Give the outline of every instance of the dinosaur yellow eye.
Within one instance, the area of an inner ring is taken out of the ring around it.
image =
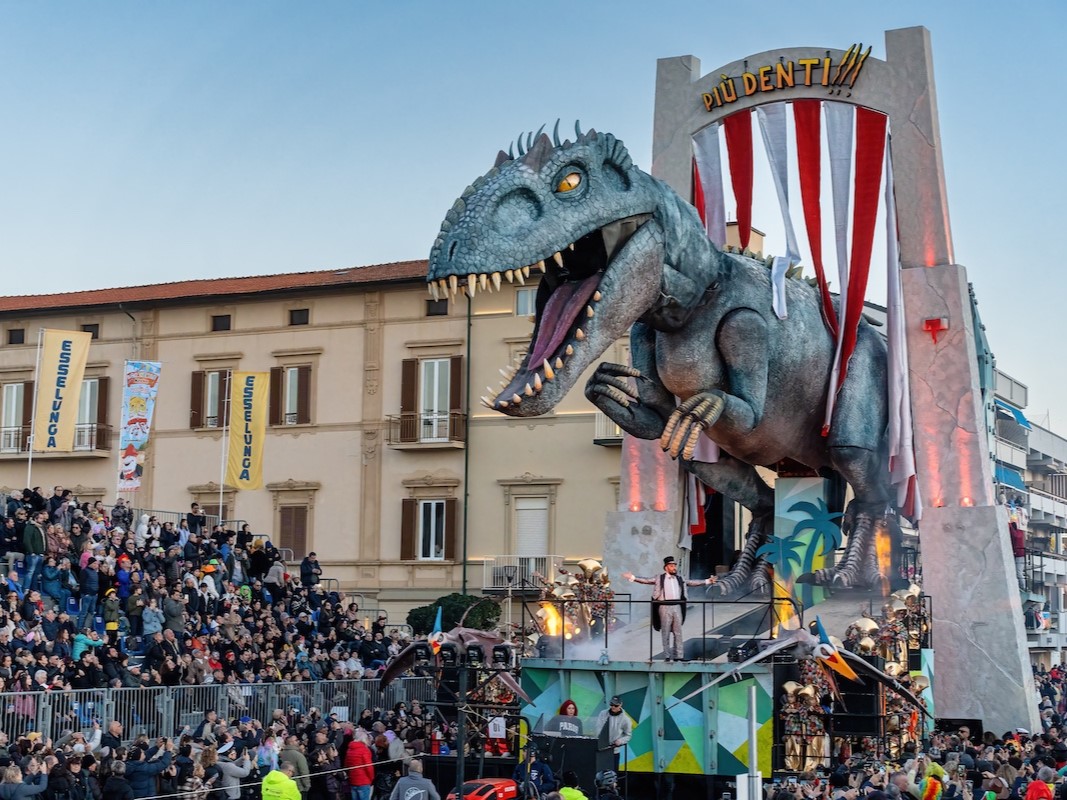
[[[561,193],[569,192],[577,188],[581,182],[581,175],[575,171],[564,176],[557,185],[556,192]]]

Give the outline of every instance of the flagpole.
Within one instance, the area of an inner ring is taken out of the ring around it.
[[[34,435],[36,423],[37,401],[40,384],[40,365],[43,341],[44,327],[38,329],[38,341],[35,366],[35,373],[30,429],[27,436],[28,450],[27,468],[26,487],[32,489],[31,481],[34,446]]]
[[[218,504],[219,524],[224,516],[224,495],[225,477],[228,463],[229,449],[229,444],[230,400],[232,396],[232,380],[233,372],[231,371],[227,374],[225,386],[221,387],[224,392],[222,406],[222,429],[223,433],[222,454],[220,469],[219,497]]]
[[[118,444],[117,448],[116,481],[116,491],[115,496],[117,500],[121,495],[122,470],[123,464],[122,433],[123,433],[122,418],[126,403],[125,397],[128,379],[128,366],[131,362],[125,359],[123,367],[123,379],[120,388],[122,391],[120,395],[120,414],[119,425],[117,429],[117,434]]]

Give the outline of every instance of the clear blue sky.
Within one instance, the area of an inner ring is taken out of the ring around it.
[[[1062,68],[1067,5],[1061,2],[746,3],[728,2],[377,2],[19,2],[0,0],[0,266],[8,295],[209,277],[314,270],[425,257],[444,213],[458,194],[517,133],[560,118],[618,134],[641,166],[649,166],[655,61],[661,57],[694,53],[706,71],[750,53],[792,45],[843,47],[860,39],[884,57],[884,29],[922,24],[932,31],[956,258],[969,269],[1000,367],[1031,386],[1031,415],[1067,432],[1067,383],[1059,335],[1065,287],[1058,238],[1063,229],[1065,78]]]

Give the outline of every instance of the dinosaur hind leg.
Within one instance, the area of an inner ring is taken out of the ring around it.
[[[708,486],[730,499],[738,502],[752,513],[752,518],[739,559],[731,571],[718,580],[717,586],[722,596],[738,592],[748,581],[752,590],[763,591],[770,585],[766,565],[755,554],[773,529],[774,494],[772,489],[759,475],[754,467],[723,454],[719,461],[714,463],[682,460],[684,467]]]

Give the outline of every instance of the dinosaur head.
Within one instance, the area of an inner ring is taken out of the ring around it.
[[[553,143],[547,135],[530,136],[516,159],[502,152],[492,170],[469,187],[449,212],[430,254],[428,280],[432,296],[454,295],[461,286],[471,294],[499,289],[503,280],[523,284],[531,274],[542,274],[537,293],[535,326],[529,351],[518,365],[505,368],[503,387],[481,399],[488,407],[513,416],[535,416],[552,410],[586,369],[659,299],[664,258],[662,223],[655,216],[662,197],[661,184],[634,166],[623,144],[613,136],[589,130],[572,142]]]

